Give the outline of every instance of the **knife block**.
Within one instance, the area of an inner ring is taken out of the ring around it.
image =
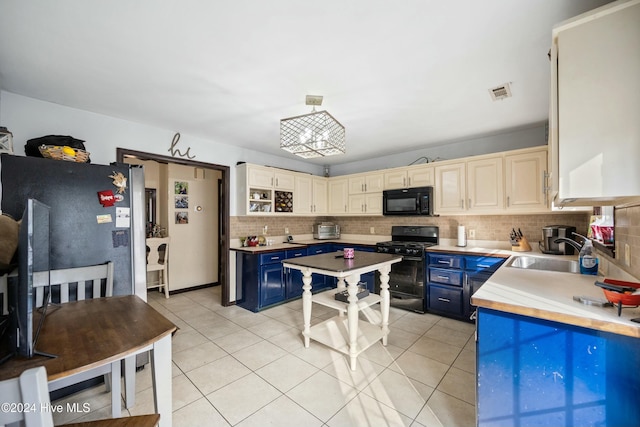
[[[518,242],[518,246],[512,245],[511,251],[521,252],[527,252],[532,250],[532,249],[526,238],[527,237],[522,236]]]

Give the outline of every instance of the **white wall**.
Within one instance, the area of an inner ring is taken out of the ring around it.
[[[425,163],[425,159],[419,160],[422,156],[431,159],[447,160],[465,157],[537,146],[547,145],[545,123],[540,125],[484,137],[456,141],[407,152],[371,159],[332,166],[330,172],[330,176],[336,176],[410,165],[414,160],[417,164]]]
[[[171,155],[168,151],[176,130],[163,129],[63,106],[2,91],[0,95],[0,125],[7,127],[14,134],[14,149],[18,155],[24,155],[24,144],[28,139],[51,134],[70,135],[85,141],[86,149],[91,152],[92,163],[107,164],[116,160],[116,147],[124,148],[163,155]],[[546,133],[544,123],[533,127],[480,138],[469,139],[382,157],[332,166],[330,172],[331,176],[335,176],[408,165],[420,157],[450,159],[535,146],[546,145]],[[235,166],[238,161],[287,168],[318,175],[324,174],[321,166],[232,146],[233,142],[223,143],[205,140],[187,135],[182,135],[177,147],[184,152],[189,146],[191,155],[198,161],[231,167],[231,184],[230,215],[236,215],[236,187]]]
[[[3,91],[0,94],[0,125],[8,128],[14,135],[14,150],[17,155],[24,155],[24,144],[30,139],[51,134],[72,136],[85,141],[85,146],[90,153],[92,163],[107,164],[116,161],[116,147],[170,156],[169,149],[174,135],[180,129],[172,130],[159,128],[90,112],[67,107]],[[182,134],[177,147],[184,153],[190,146],[190,154],[196,156],[194,160],[207,163],[229,166],[231,171],[231,180],[230,215],[236,215],[235,166],[237,162],[246,162],[293,169],[318,175],[322,175],[322,167],[287,158],[270,155],[233,146],[233,141],[211,141]]]
[[[174,164],[168,164],[168,182],[167,191],[169,215],[167,229],[170,238],[169,279],[171,290],[183,289],[206,284],[218,282],[218,249],[219,237],[217,228],[218,222],[218,179],[222,177],[220,171],[207,170],[203,175],[203,169],[198,169],[198,173],[194,174],[194,167]],[[188,208],[175,208],[175,181],[188,183]],[[188,224],[176,224],[175,217],[177,212],[186,212],[188,216]],[[196,211],[196,206],[201,206],[202,210]]]

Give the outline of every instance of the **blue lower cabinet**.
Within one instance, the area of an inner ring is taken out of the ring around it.
[[[276,264],[268,264],[260,267],[260,308],[284,301],[285,297],[285,288],[283,278],[283,269],[281,263]]]
[[[341,243],[334,243],[331,251],[342,251],[346,247],[353,247],[355,251],[366,252],[375,252],[375,246],[350,245]],[[360,282],[365,284],[367,288],[371,293],[375,292],[376,272],[371,272],[361,275]],[[331,281],[334,288],[337,286],[337,278],[329,278]]]
[[[317,274],[315,272],[312,276],[312,292],[316,292],[321,291],[334,286],[334,282],[333,277]],[[310,245],[307,249],[307,253],[309,256],[316,255],[333,251],[333,245],[329,243],[324,244]]]
[[[283,279],[285,283],[286,291],[285,299],[291,299],[296,298],[301,296],[303,291],[303,275],[300,270],[285,268]],[[286,258],[289,259],[307,256],[308,252],[307,248],[301,248],[303,249],[287,250],[286,253]]]
[[[640,426],[640,350],[640,339],[509,313],[479,307],[477,313],[477,426]]]
[[[249,310],[256,312],[267,306],[279,303],[285,300],[286,291],[282,265],[285,255],[284,251],[256,254],[236,252],[236,304]]]

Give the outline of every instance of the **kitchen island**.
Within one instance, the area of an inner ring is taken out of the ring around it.
[[[640,317],[640,308],[623,308],[621,317],[617,317],[617,308],[586,305],[574,301],[573,296],[583,296],[595,299],[604,299],[603,291],[592,283],[601,277],[559,272],[513,268],[508,261],[472,296],[472,303],[477,306],[477,425],[482,426],[505,425],[561,425],[640,426],[640,406],[637,401],[640,390],[640,326],[629,319]]]
[[[315,255],[283,261],[283,267],[300,270],[303,274],[303,310],[305,347],[309,347],[311,338],[344,353],[350,357],[350,368],[356,371],[356,361],[358,355],[376,342],[382,339],[383,346],[387,344],[389,309],[389,274],[392,264],[402,261],[402,255],[362,252],[356,251],[353,258],[347,259],[333,253]],[[338,279],[337,289],[324,292],[313,297],[316,302],[338,310],[339,315],[310,328],[312,304],[312,273],[327,276],[332,276]],[[380,295],[371,295],[359,300],[357,295],[360,276],[376,270],[380,271]],[[360,310],[376,303],[380,303],[380,319],[373,324],[358,320]],[[348,304],[335,300],[336,292],[341,292],[346,288],[348,292]],[[347,319],[341,316],[346,305]]]

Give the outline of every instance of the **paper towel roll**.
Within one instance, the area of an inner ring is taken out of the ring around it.
[[[465,247],[467,243],[465,226],[460,225],[458,227],[457,242],[457,246],[461,247]]]

